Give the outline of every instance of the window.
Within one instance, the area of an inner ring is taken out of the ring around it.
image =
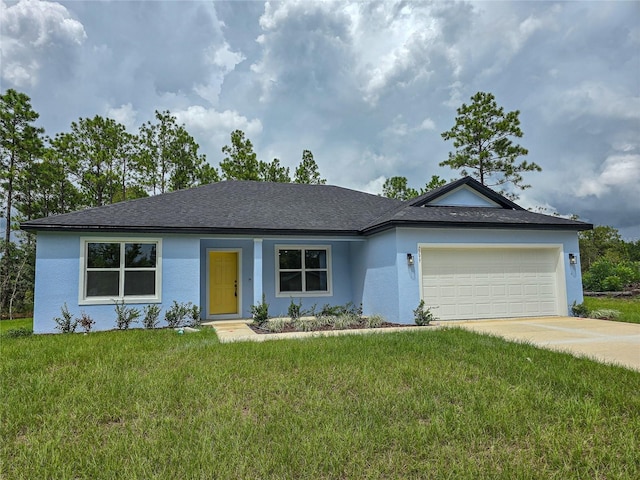
[[[134,301],[160,301],[160,255],[161,245],[159,240],[141,240],[133,239],[121,240],[83,239],[82,245],[80,303],[111,303],[115,300]]]
[[[276,270],[277,296],[301,295],[306,296],[322,296],[331,295],[330,246],[276,246]]]

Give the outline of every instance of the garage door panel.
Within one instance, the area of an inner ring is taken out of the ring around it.
[[[436,315],[443,319],[463,319],[514,316],[558,315],[558,303],[558,283],[557,263],[558,249],[546,248],[481,248],[456,249],[440,248],[424,248],[421,253],[423,297],[427,306],[436,308]]]

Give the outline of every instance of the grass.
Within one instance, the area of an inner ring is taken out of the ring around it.
[[[1,340],[0,436],[0,478],[125,478],[132,479],[215,478],[615,478],[640,478],[640,373],[457,329],[250,343],[220,344],[212,330],[180,336],[168,329],[153,331],[134,330],[68,335],[43,335]]]
[[[0,320],[0,333],[4,333],[8,330],[20,329],[21,328],[33,330],[33,318],[22,318],[24,319],[4,320]]]
[[[596,310],[609,309],[617,310],[621,312],[621,315],[615,320],[631,323],[640,323],[640,297],[628,298],[596,297],[584,297],[584,303],[590,311]]]

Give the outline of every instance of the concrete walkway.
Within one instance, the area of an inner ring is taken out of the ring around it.
[[[508,340],[525,341],[544,348],[567,352],[580,356],[586,356],[605,363],[617,364],[640,371],[640,324],[570,317],[537,317],[533,318],[439,322],[443,326],[464,328],[468,330],[500,336]]]

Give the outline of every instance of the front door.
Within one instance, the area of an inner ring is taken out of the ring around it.
[[[209,315],[226,315],[238,313],[238,252],[220,251],[209,251]]]

